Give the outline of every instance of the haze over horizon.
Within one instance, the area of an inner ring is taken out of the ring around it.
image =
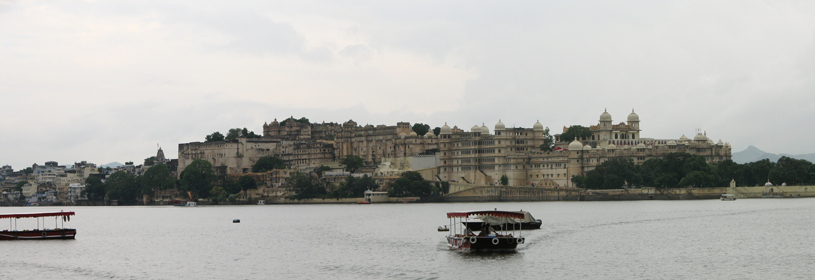
[[[708,138],[730,142],[734,153],[753,145],[769,153],[804,154],[815,152],[815,148],[799,144],[800,139],[815,139],[815,130],[804,129],[815,114],[815,2],[734,1],[606,2],[482,2],[460,1],[426,2],[300,1],[295,2],[143,1],[79,2],[45,1],[0,1],[0,92],[2,96],[0,165],[8,164],[19,169],[53,160],[65,165],[84,160],[100,164],[130,161],[138,163],[155,154],[157,142],[169,158],[177,158],[177,144],[204,140],[205,135],[238,127],[261,133],[263,123],[292,116],[309,118],[313,122],[342,122],[352,119],[358,123],[395,125],[398,121],[419,122],[435,127],[447,124],[465,129],[484,123],[491,129],[499,119],[508,126],[530,127],[538,120],[557,134],[566,125],[595,125],[606,107],[616,123],[623,122],[633,108],[641,118],[642,137],[664,139],[695,135],[697,128],[707,132]]]

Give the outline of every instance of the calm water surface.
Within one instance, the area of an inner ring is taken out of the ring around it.
[[[78,213],[69,224],[79,230],[77,240],[25,241],[0,241],[0,279],[323,279],[714,279],[811,279],[815,272],[815,199],[797,199],[746,199],[728,203],[716,200],[682,201],[476,203],[428,204],[202,206],[194,208],[165,206],[159,207],[46,207],[0,208],[1,213],[18,213],[67,210]],[[449,211],[494,209],[503,210],[526,210],[545,222],[541,230],[524,231],[528,241],[513,253],[464,253],[446,250],[445,233],[436,231],[437,226],[448,224],[445,213]],[[8,229],[8,220],[1,220],[0,229]],[[17,227],[27,226],[21,219]],[[231,223],[236,218],[241,220],[240,224]]]

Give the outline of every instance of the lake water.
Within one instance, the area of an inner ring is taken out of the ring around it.
[[[34,207],[0,208],[0,214],[66,210],[78,213],[67,225],[78,229],[77,240],[21,241],[0,241],[0,279],[386,279],[748,279],[810,279],[815,273],[815,199],[747,199],[730,202],[714,200],[677,201],[473,203],[338,205],[266,205],[175,207],[170,206],[102,207]],[[437,226],[449,224],[444,213],[451,211],[494,209],[503,210],[526,210],[545,222],[541,230],[524,231],[527,242],[512,253],[465,253],[447,250],[444,232],[436,231]],[[0,229],[7,229],[9,220],[0,220]],[[18,220],[18,228],[26,227],[22,220]],[[241,223],[233,224],[232,219],[241,219]]]

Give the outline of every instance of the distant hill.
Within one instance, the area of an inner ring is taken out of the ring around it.
[[[751,145],[743,151],[732,153],[731,159],[735,162],[741,164],[758,161],[766,158],[773,162],[777,162],[777,160],[784,156],[797,159],[803,159],[811,162],[815,162],[815,153],[805,154],[801,155],[779,154],[768,153],[761,150],[756,147]]]
[[[116,168],[124,165],[118,162],[112,162],[110,163],[99,166],[100,167],[107,168],[105,167]]]

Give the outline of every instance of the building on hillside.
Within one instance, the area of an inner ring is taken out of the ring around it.
[[[255,180],[257,188],[248,190],[244,192],[245,198],[269,197],[274,198],[284,197],[284,196],[288,195],[288,190],[281,188],[281,187],[286,181],[295,171],[290,169],[276,169],[265,172],[254,173],[234,174],[230,174],[226,176],[229,180],[238,181],[243,176],[250,176]]]
[[[475,126],[468,132],[455,131],[446,125],[442,128],[439,141],[441,155],[438,180],[469,185],[497,185],[501,183],[501,177],[506,176],[510,186],[572,186],[570,178],[576,175],[582,175],[608,159],[616,157],[629,157],[638,165],[648,159],[661,157],[669,153],[682,152],[702,156],[709,162],[720,162],[731,157],[730,145],[721,141],[715,143],[700,132],[691,140],[684,136],[678,139],[665,139],[641,138],[640,117],[632,112],[628,117],[628,123],[613,125],[611,115],[607,112],[601,113],[599,125],[590,126],[592,136],[570,142],[560,142],[560,135],[555,135],[556,143],[555,152],[542,152],[539,147],[544,141],[544,128],[540,122],[535,123],[532,128],[507,128],[500,121],[495,125],[494,134],[490,134],[485,125]]]
[[[258,159],[265,156],[280,156],[283,152],[284,147],[279,139],[265,138],[238,138],[231,141],[197,142],[185,143],[179,144],[178,151],[178,163],[177,172],[179,176],[187,166],[197,159],[207,160],[216,170],[221,175],[246,173],[251,172],[251,168]]]
[[[282,125],[276,119],[271,123],[264,123],[263,128],[263,137],[268,138],[284,140],[316,140],[320,139],[325,140],[333,140],[332,138],[338,133],[341,127],[338,123],[327,123],[323,122],[322,124],[302,123],[291,117]]]
[[[179,144],[179,156],[177,170],[179,175],[194,159],[204,159],[211,163],[219,176],[248,173],[252,172],[252,167],[261,157],[274,156],[282,159],[285,165],[296,169],[317,167],[324,163],[335,161],[332,141],[320,140],[299,140],[295,141],[265,138],[238,138],[232,141],[198,142]]]
[[[438,143],[439,139],[430,131],[421,137],[411,129],[410,123],[406,122],[400,122],[395,126],[391,126],[379,125],[375,127],[373,125],[359,126],[352,119],[342,124],[342,129],[335,138],[335,150],[336,158],[339,160],[348,155],[358,156],[364,159],[368,163],[378,164],[385,158],[392,158],[409,157],[420,154],[425,153],[429,150],[438,149]]]
[[[67,199],[63,201],[65,201],[70,202],[68,203],[74,204],[81,200],[87,200],[87,196],[82,195],[82,192],[85,188],[86,187],[84,183],[83,184],[77,183],[72,183],[68,186],[67,195]]]

